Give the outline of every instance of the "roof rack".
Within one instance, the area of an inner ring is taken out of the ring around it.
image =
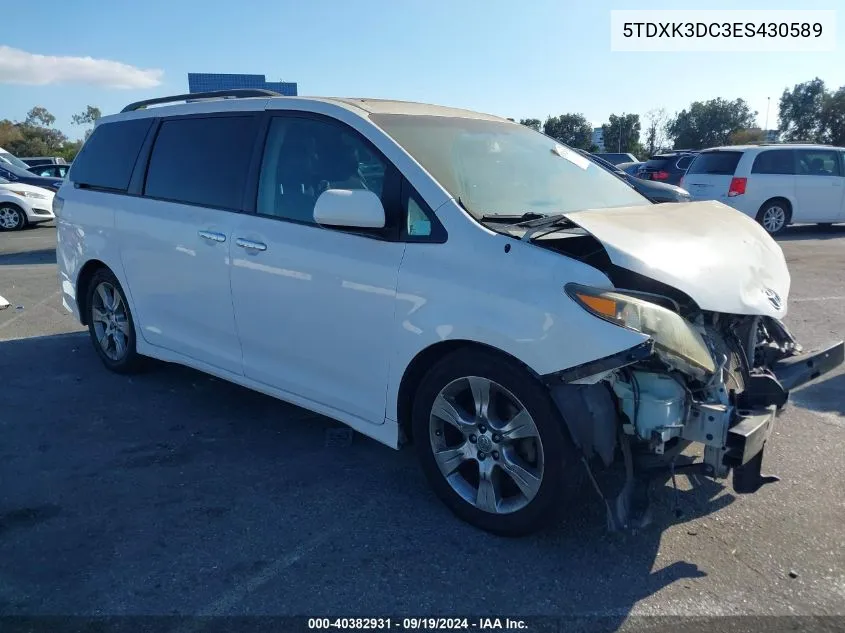
[[[134,111],[145,108],[150,105],[164,104],[190,100],[198,100],[222,98],[274,97],[283,95],[274,91],[263,89],[230,89],[217,91],[192,93],[176,95],[145,100],[131,103],[121,110],[122,113]]]

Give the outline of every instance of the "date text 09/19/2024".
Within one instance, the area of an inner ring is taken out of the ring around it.
[[[308,626],[309,630],[327,630],[338,629],[361,630],[409,630],[426,631],[449,630],[526,630],[528,626],[524,620],[518,619],[492,617],[471,619],[466,618],[420,617],[408,617],[404,618],[308,618]]]

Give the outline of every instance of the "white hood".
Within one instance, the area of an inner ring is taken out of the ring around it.
[[[566,217],[590,233],[603,244],[611,260],[615,265],[644,275],[682,291],[692,298],[701,309],[723,313],[765,315],[780,319],[786,314],[790,277],[781,248],[755,220],[719,202],[707,201],[589,210],[567,213]]]

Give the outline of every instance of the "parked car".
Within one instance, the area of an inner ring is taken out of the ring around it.
[[[47,165],[34,166],[29,168],[28,171],[38,176],[58,178],[64,178],[71,167],[66,164],[45,164]]]
[[[684,181],[694,199],[702,200],[718,200],[754,218],[772,235],[776,235],[793,223],[817,223],[826,225],[845,221],[845,148],[811,144],[779,145],[765,145],[720,147],[702,151],[690,166]]]
[[[629,153],[595,153],[594,155],[599,157],[615,165],[619,164],[619,163],[636,162],[637,158],[633,155]]]
[[[789,390],[827,373],[843,362],[842,342],[805,355],[783,325],[791,280],[781,248],[761,227],[717,201],[654,206],[627,184],[556,140],[507,119],[457,109],[385,100],[283,97],[264,91],[227,91],[140,101],[98,121],[54,201],[57,218],[59,284],[64,306],[88,326],[93,347],[108,370],[134,372],[147,356],[179,363],[329,416],[392,448],[411,444],[435,493],[457,516],[485,530],[511,535],[528,533],[563,510],[574,514],[573,485],[587,471],[627,463],[628,483],[618,494],[599,486],[617,528],[638,524],[632,502],[658,464],[667,472],[690,442],[705,445],[703,472],[722,480],[732,471],[734,491],[749,494],[770,480],[760,475],[764,449]]]
[[[689,202],[691,197],[688,192],[681,188],[673,185],[641,179],[627,173],[616,166],[584,150],[578,150],[593,162],[632,186],[636,191],[654,203]]]
[[[637,177],[649,180],[657,181],[675,185],[679,185],[682,177],[695,157],[697,152],[687,151],[680,151],[661,154],[657,154],[648,159],[638,172]]]
[[[10,164],[24,170],[28,170],[29,166],[11,153],[0,147],[0,165],[4,164]]]
[[[0,310],[4,310],[10,307],[10,304],[4,297],[0,296]]]
[[[29,225],[50,221],[54,219],[52,208],[54,193],[49,190],[0,178],[0,231],[20,230]]]
[[[23,157],[20,159],[30,167],[35,167],[45,165],[66,165],[67,163],[63,157]]]
[[[27,184],[57,192],[59,188],[64,180],[60,178],[38,176],[27,170],[6,162],[0,162],[0,177],[15,183]]]
[[[633,162],[621,163],[616,166],[623,171],[629,175],[636,176],[639,171],[644,165],[644,163],[639,161]]]

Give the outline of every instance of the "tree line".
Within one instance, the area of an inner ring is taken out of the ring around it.
[[[664,109],[650,110],[641,120],[638,114],[610,115],[609,120],[601,126],[605,152],[626,152],[642,158],[673,149],[699,149],[723,145],[734,145],[763,142],[767,140],[765,131],[756,126],[756,114],[743,99],[729,100],[718,98],[707,101],[696,101],[673,116],[668,116]],[[806,142],[845,146],[845,85],[834,91],[827,89],[823,80],[816,78],[784,90],[778,104],[778,140],[790,142]],[[570,113],[549,117],[543,122],[538,119],[522,119],[518,122],[572,146],[593,152],[599,149],[593,142],[593,128],[582,114]]]
[[[729,100],[717,98],[706,101],[696,101],[673,116],[668,116],[664,109],[650,110],[641,118],[639,114],[612,114],[601,127],[605,149],[609,152],[628,152],[641,159],[669,149],[700,149],[713,146],[764,142],[767,132],[755,126],[757,114],[744,99]],[[778,137],[784,141],[798,141],[845,146],[845,85],[834,91],[827,88],[823,80],[816,78],[784,90],[778,104]],[[43,106],[32,107],[23,121],[0,120],[0,146],[17,156],[62,156],[69,162],[75,157],[101,113],[100,108],[88,105],[84,111],[72,117],[73,124],[86,128],[83,139],[70,141],[64,133],[53,127],[56,118]],[[541,132],[571,146],[591,151],[599,150],[592,140],[593,127],[582,114],[568,113],[541,119],[522,119],[518,122]]]
[[[16,122],[6,119],[0,121],[0,146],[15,156],[60,156],[70,163],[75,157],[84,141],[90,134],[94,124],[101,116],[100,108],[88,105],[85,110],[72,116],[72,124],[86,128],[83,139],[71,140],[59,130],[53,127],[56,119],[45,107],[37,106],[32,108],[23,121]]]

